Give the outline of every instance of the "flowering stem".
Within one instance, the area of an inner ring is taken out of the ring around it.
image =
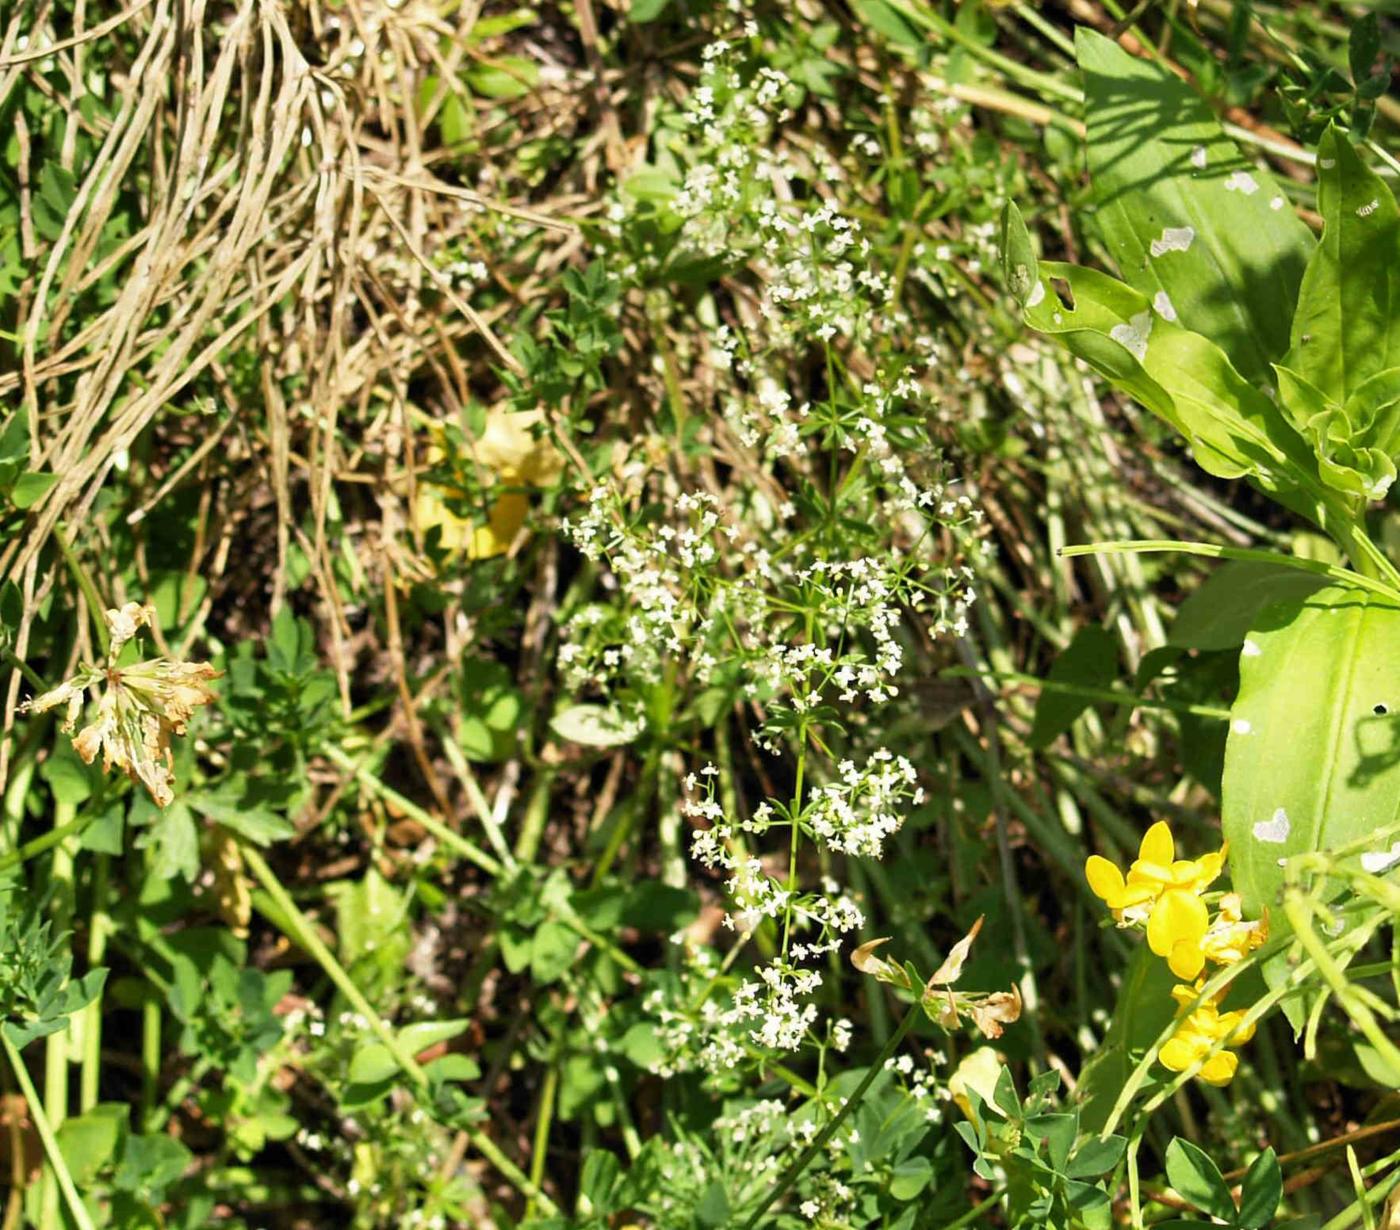
[[[57,1142],[55,1134],[21,1056],[7,1035],[0,1031],[0,1041],[22,1092],[48,1160],[75,1222],[80,1230],[94,1230],[93,1223],[81,1198]]]
[[[1305,899],[1296,891],[1285,892],[1284,911],[1295,934],[1354,1025],[1367,1039],[1386,1062],[1393,1066],[1400,1066],[1400,1051],[1380,1027],[1370,1009],[1354,991],[1345,974],[1313,930],[1311,912]]]
[[[744,1225],[743,1230],[754,1230],[765,1212],[795,1184],[811,1161],[818,1155],[841,1125],[857,1107],[870,1086],[881,1072],[923,1010],[917,999],[909,1008],[897,1028],[887,1041],[859,1084],[822,1131],[818,1133],[809,1146],[783,1174]]]
[[[807,748],[807,734],[805,722],[798,727],[798,745],[793,796],[789,814],[791,827],[788,876],[786,886],[787,898],[785,903],[783,933],[781,950],[784,960],[788,954],[793,913],[793,902],[797,887],[799,846],[800,842],[800,818]]]

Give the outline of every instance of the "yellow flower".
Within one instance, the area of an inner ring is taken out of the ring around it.
[[[1090,856],[1085,865],[1086,878],[1095,894],[1105,901],[1121,925],[1130,926],[1145,922],[1149,945],[1155,954],[1168,957],[1179,943],[1198,947],[1209,928],[1209,915],[1200,894],[1218,877],[1225,861],[1226,847],[1195,860],[1177,859],[1170,828],[1160,820],[1150,827],[1141,841],[1138,858],[1131,864],[1126,877],[1116,865],[1099,855]]]
[[[1162,1047],[1158,1057],[1163,1066],[1173,1071],[1183,1072],[1200,1060],[1206,1060],[1198,1075],[1208,1083],[1222,1087],[1231,1080],[1238,1066],[1238,1057],[1229,1050],[1222,1049],[1211,1052],[1218,1044],[1228,1047],[1239,1047],[1248,1042],[1255,1032],[1254,1023],[1244,1024],[1245,1012],[1239,1010],[1221,1013],[1218,1006],[1224,991],[1212,998],[1205,1000],[1182,1018],[1173,1035]],[[1176,986],[1172,995],[1183,1008],[1191,1004],[1199,995],[1204,986],[1204,979],[1191,986]]]
[[[1176,938],[1167,956],[1169,967],[1176,976],[1185,979],[1194,979],[1201,973],[1207,959],[1219,965],[1233,964],[1267,941],[1269,930],[1267,914],[1257,922],[1243,920],[1241,897],[1234,892],[1222,896],[1216,918],[1198,940],[1193,934]]]
[[[441,545],[449,552],[462,552],[470,559],[483,559],[506,553],[524,525],[529,507],[529,496],[522,490],[504,490],[490,501],[485,525],[460,516],[447,507],[443,495],[464,498],[465,493],[450,487],[439,487],[426,483],[419,485],[414,515],[421,531],[439,527]],[[496,411],[488,415],[485,430],[472,447],[472,460],[495,476],[499,485],[506,488],[545,487],[555,482],[562,470],[562,457],[547,438],[537,438],[530,429],[543,419],[539,411],[512,412]],[[442,460],[442,448],[436,445],[429,451],[429,461]]]

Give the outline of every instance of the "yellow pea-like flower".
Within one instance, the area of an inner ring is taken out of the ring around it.
[[[1158,1057],[1163,1066],[1173,1071],[1184,1071],[1205,1058],[1205,1062],[1197,1075],[1208,1083],[1219,1086],[1231,1081],[1238,1065],[1238,1057],[1224,1047],[1240,1047],[1254,1035],[1254,1023],[1244,1024],[1244,1011],[1220,1012],[1218,1007],[1221,994],[1200,1004],[1183,1017],[1173,1035],[1161,1048]],[[1172,992],[1173,996],[1184,1008],[1199,996],[1205,982],[1199,981],[1191,986],[1176,986]],[[1223,1048],[1211,1053],[1218,1044]]]
[[[1085,874],[1092,890],[1108,905],[1122,926],[1146,922],[1153,951],[1167,957],[1178,940],[1200,941],[1208,927],[1208,915],[1199,896],[1218,876],[1223,867],[1227,847],[1193,860],[1176,858],[1174,840],[1166,821],[1157,821],[1147,831],[1141,840],[1138,857],[1130,866],[1126,875],[1109,860],[1095,854],[1086,861]]]

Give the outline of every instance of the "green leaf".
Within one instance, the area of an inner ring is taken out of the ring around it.
[[[710,1230],[719,1230],[730,1225],[730,1205],[723,1183],[714,1179],[703,1191],[695,1208],[695,1218],[697,1226]]]
[[[1087,1178],[1099,1176],[1113,1169],[1123,1157],[1127,1142],[1124,1137],[1115,1134],[1101,1140],[1097,1135],[1089,1137],[1073,1155],[1065,1169],[1065,1174],[1071,1178]]]
[[[351,965],[368,952],[380,946],[405,930],[408,904],[405,898],[371,865],[360,882],[341,882],[331,887],[337,908],[337,931],[341,959]]]
[[[1400,365],[1400,214],[1388,186],[1364,164],[1348,140],[1333,126],[1328,129],[1317,146],[1318,207],[1326,226],[1303,278],[1293,323],[1287,364],[1335,403],[1343,403],[1370,375]]]
[[[508,55],[498,57],[487,63],[476,63],[463,74],[463,81],[473,93],[483,97],[500,100],[509,100],[522,97],[530,92],[538,81],[540,69],[536,62],[522,57]]]
[[[1076,634],[1068,647],[1057,656],[1048,673],[1048,682],[1070,684],[1082,687],[1107,688],[1118,674],[1118,642],[1114,635],[1098,625],[1086,625]],[[1071,727],[1076,719],[1093,702],[1083,697],[1046,688],[1038,697],[1029,742],[1032,747],[1043,748]]]
[[[1281,603],[1263,611],[1245,643],[1240,662],[1240,690],[1232,711],[1232,731],[1227,745],[1223,802],[1224,833],[1229,843],[1232,880],[1252,914],[1274,902],[1282,877],[1279,858],[1349,842],[1394,819],[1400,806],[1400,758],[1395,755],[1397,723],[1400,719],[1400,607],[1369,593],[1331,585],[1307,597]]]
[[[150,866],[150,875],[165,879],[181,876],[191,884],[197,878],[200,866],[197,829],[189,808],[179,799],[165,808],[157,811],[149,826],[140,834],[135,843],[138,848],[153,847],[154,853]]]
[[[31,471],[19,476],[10,491],[10,499],[15,507],[22,510],[28,509],[38,502],[58,482],[58,475],[49,472]]]
[[[923,48],[927,41],[923,34],[892,6],[883,0],[853,0],[852,7],[858,19],[866,26],[896,45],[915,50]]]
[[[910,1201],[926,1188],[933,1176],[932,1162],[920,1156],[906,1160],[893,1167],[888,1189],[892,1198],[899,1201]]]
[[[0,587],[0,627],[13,632],[17,630],[23,615],[23,600],[17,585],[11,580],[6,580]]]
[[[1216,568],[1206,580],[1180,607],[1169,631],[1169,642],[1173,645],[1206,650],[1232,649],[1240,646],[1263,608],[1277,602],[1303,599],[1327,584],[1325,579],[1292,567],[1247,561],[1228,561]]]
[[[1102,1044],[1083,1067],[1076,1091],[1080,1106],[1081,1130],[1094,1133],[1101,1131],[1115,1101],[1138,1061],[1174,1016],[1175,1007],[1170,991],[1176,980],[1164,962],[1142,943],[1134,951],[1118,992],[1110,1025]]]
[[[91,797],[97,780],[97,772],[91,766],[84,764],[69,740],[65,739],[56,743],[53,751],[40,767],[39,774],[50,788],[55,802],[75,806]]]
[[[1273,1149],[1268,1148],[1252,1163],[1243,1181],[1237,1224],[1247,1230],[1256,1230],[1269,1225],[1282,1197],[1282,1179],[1280,1167]]]
[[[1001,234],[1000,247],[1003,281],[1011,293],[1023,306],[1039,281],[1038,263],[1025,223],[1016,204],[1009,200],[1004,207],[1001,220]]]
[[[553,732],[562,739],[589,747],[609,747],[625,745],[635,741],[646,727],[642,719],[625,717],[617,707],[594,704],[575,704],[558,711],[549,723]]]
[[[1265,608],[1251,630],[1240,657],[1240,685],[1228,736],[1222,788],[1222,817],[1232,880],[1251,916],[1276,903],[1282,881],[1281,859],[1302,852],[1328,849],[1362,837],[1400,816],[1400,607],[1370,593],[1332,586],[1308,596]],[[1265,965],[1265,978],[1274,986],[1287,971],[1281,960]],[[1296,1027],[1305,1008],[1291,996],[1283,1005]],[[1273,912],[1274,930],[1283,926],[1280,912]]]
[[[1122,277],[1151,300],[1162,294],[1184,326],[1206,337],[1228,355],[1244,380],[1258,387],[1271,381],[1269,365],[1287,351],[1292,309],[1313,241],[1268,172],[1245,160],[1224,133],[1210,108],[1188,85],[1161,66],[1128,54],[1113,41],[1081,26],[1076,33],[1076,51],[1085,82],[1089,164],[1100,226]]]
[[[1034,328],[1053,337],[1174,428],[1188,441],[1198,465],[1218,477],[1256,476],[1269,490],[1318,487],[1312,452],[1270,399],[1242,378],[1223,350],[1205,337],[1182,327],[1136,290],[1104,274],[1061,262],[1039,262],[1040,282],[1025,302],[1025,320]],[[1068,300],[1055,287],[1057,279],[1067,286]]]
[[[631,0],[627,14],[628,20],[634,23],[641,24],[655,21],[669,6],[672,0]]]
[[[216,792],[197,792],[187,796],[188,805],[194,810],[262,846],[294,836],[296,828],[284,817],[264,806],[241,802],[238,797],[243,792],[236,786],[233,790],[220,790]]]
[[[1175,1138],[1168,1147],[1165,1159],[1166,1174],[1173,1187],[1184,1198],[1197,1208],[1219,1218],[1233,1221],[1236,1210],[1230,1191],[1214,1161],[1198,1147],[1183,1139]]]
[[[557,921],[546,921],[536,929],[531,944],[530,972],[538,984],[546,984],[554,982],[572,966],[580,942],[577,933],[565,924]]]
[[[359,1084],[374,1085],[393,1078],[400,1068],[388,1046],[379,1041],[361,1045],[352,1056],[347,1073],[350,1081]],[[397,1031],[397,1038],[407,1053],[414,1056],[430,1047],[459,1036],[470,1024],[465,1020],[416,1022]]]
[[[116,1189],[134,1193],[153,1203],[159,1203],[163,1198],[165,1189],[182,1175],[194,1158],[190,1150],[178,1140],[166,1135],[129,1135],[113,1182]]]
[[[585,1157],[580,1177],[580,1198],[588,1200],[592,1214],[606,1216],[615,1211],[614,1194],[622,1179],[621,1166],[615,1154],[603,1149],[593,1149]]]
[[[92,1184],[99,1172],[115,1154],[127,1126],[128,1106],[118,1103],[105,1103],[80,1116],[65,1120],[56,1133],[60,1150],[77,1185],[82,1188]]]

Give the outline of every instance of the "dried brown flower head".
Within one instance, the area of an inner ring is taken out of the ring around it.
[[[85,763],[91,763],[101,750],[105,771],[117,765],[134,781],[141,783],[160,807],[173,801],[171,736],[184,734],[194,710],[216,698],[207,684],[220,675],[209,663],[174,661],[161,657],[118,668],[116,661],[123,648],[156,617],[151,604],[126,603],[122,608],[106,610],[104,618],[111,635],[105,667],[84,666],[76,675],[21,707],[36,713],[67,706],[61,729],[71,731],[79,718],[88,689],[97,689],[96,719],[73,737],[73,746]]]

